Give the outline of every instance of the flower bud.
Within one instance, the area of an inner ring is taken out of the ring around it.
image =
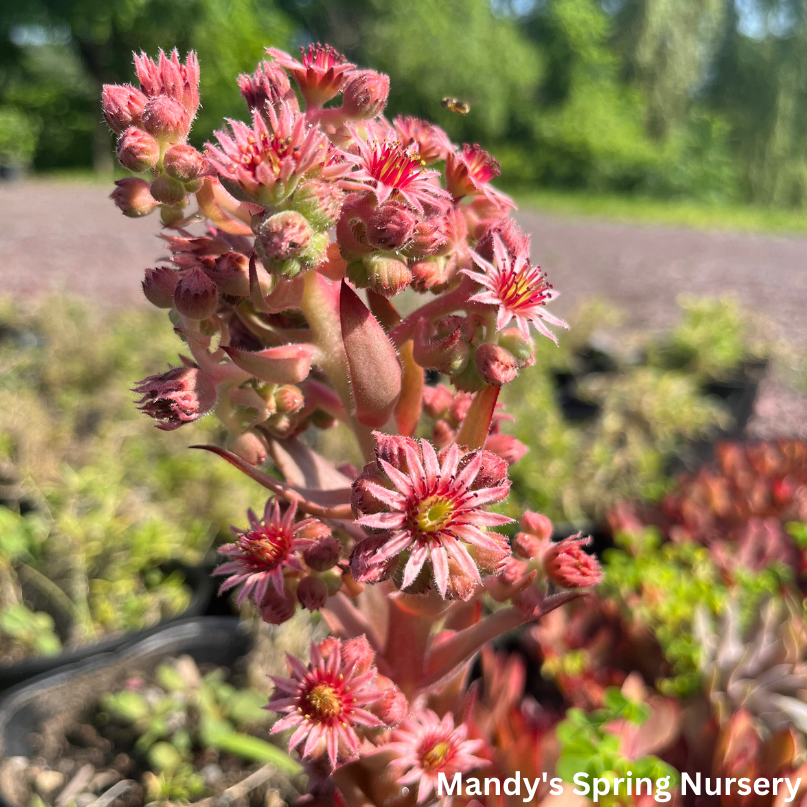
[[[158,267],[156,268],[146,268],[145,277],[142,283],[143,292],[148,301],[158,308],[169,309],[174,306],[174,294],[180,275],[174,270],[167,267]]]
[[[120,163],[126,169],[136,173],[141,173],[155,167],[160,155],[160,145],[151,135],[136,127],[130,127],[119,138],[117,146],[117,156]]]
[[[282,595],[276,591],[273,585],[269,585],[260,606],[261,619],[269,624],[278,625],[287,621],[293,617],[296,611],[296,604],[294,596],[285,588]]]
[[[102,108],[104,117],[111,130],[117,134],[121,133],[131,126],[139,125],[144,106],[147,99],[144,93],[130,85],[104,85],[102,91]]]
[[[362,70],[353,73],[343,89],[342,111],[351,120],[369,120],[381,114],[386,106],[389,93],[390,82],[389,77],[371,70]]]
[[[380,249],[391,250],[398,250],[404,247],[411,238],[417,223],[417,218],[413,210],[405,204],[394,200],[390,200],[375,209],[367,222],[367,237],[370,244]]]
[[[152,182],[150,187],[151,195],[160,202],[169,207],[181,206],[186,200],[186,190],[181,182],[162,173],[159,173]]]
[[[204,158],[196,149],[189,145],[180,143],[172,146],[167,150],[164,156],[163,166],[166,173],[171,177],[184,183],[196,180],[206,164]]]
[[[529,450],[527,446],[516,438],[511,435],[499,433],[489,435],[484,445],[485,449],[495,454],[504,460],[508,465],[512,465],[523,457]]]
[[[297,524],[297,534],[298,538],[308,540],[319,541],[332,535],[332,531],[330,527],[317,519],[311,518]]]
[[[242,253],[230,251],[216,259],[214,267],[206,270],[207,274],[215,283],[220,293],[243,297],[248,297],[250,292],[249,275],[249,259]]]
[[[171,142],[185,138],[190,130],[190,118],[183,104],[171,97],[164,95],[158,95],[147,100],[142,113],[142,125],[145,130],[159,140]]]
[[[445,257],[433,257],[415,261],[410,267],[413,277],[412,287],[419,292],[424,292],[432,290],[437,290],[449,282],[452,276],[449,265]]]
[[[297,106],[296,97],[292,90],[287,73],[277,63],[263,60],[252,75],[242,74],[237,79],[240,91],[250,110],[262,112],[267,102],[276,107],[284,100],[290,101],[294,99],[295,112]]]
[[[327,588],[325,583],[317,576],[307,576],[300,581],[297,590],[297,598],[301,606],[311,611],[316,611],[323,607],[327,600]]]
[[[513,552],[521,558],[530,559],[539,559],[547,542],[539,537],[530,533],[520,532],[514,537],[512,545]]]
[[[157,428],[168,431],[178,428],[186,423],[198,420],[210,411],[215,404],[217,397],[216,385],[211,378],[196,367],[177,367],[159,375],[151,376],[138,383],[132,390],[142,397],[137,403],[141,411],[158,421]]]
[[[352,667],[354,673],[360,675],[371,670],[375,663],[375,654],[365,635],[362,635],[343,643],[341,651],[343,661],[347,667]]]
[[[481,450],[482,460],[481,467],[470,488],[472,490],[509,485],[508,472],[508,465],[504,460],[491,452],[484,449],[478,449],[470,452],[460,459],[458,469],[462,470]],[[438,456],[442,459],[444,453],[442,450]]]
[[[268,448],[265,439],[254,432],[248,431],[244,433],[236,436],[232,436],[227,440],[226,448],[251,465],[256,467],[264,464],[268,457]]]
[[[376,443],[375,455],[377,460],[383,460],[399,470],[409,472],[406,456],[406,447],[413,449],[417,455],[421,457],[421,448],[413,438],[398,435],[379,432],[374,432]]]
[[[299,411],[304,406],[304,395],[298,387],[291,385],[282,385],[275,393],[274,397],[278,413],[292,414]]]
[[[314,235],[314,231],[305,217],[297,211],[289,210],[264,217],[252,225],[256,235],[255,245],[263,259],[280,261],[300,256],[309,246]]]
[[[499,345],[510,353],[514,358],[519,369],[533,365],[535,361],[535,346],[533,340],[525,338],[518,328],[508,328],[500,333],[498,341]]]
[[[174,299],[174,305],[180,314],[194,320],[204,320],[211,316],[215,313],[218,303],[218,293],[215,283],[201,270],[197,268],[192,268],[185,273],[179,281],[175,290]]]
[[[475,250],[483,259],[489,262],[494,262],[493,241],[494,235],[498,235],[510,256],[514,257],[523,253],[529,254],[530,242],[529,236],[525,234],[514,220],[508,217],[495,220],[488,225],[476,245]]]
[[[591,541],[591,536],[584,538],[579,534],[552,544],[548,547],[544,556],[544,570],[549,580],[559,587],[566,588],[577,588],[594,586],[602,581],[603,575],[600,565],[596,557],[585,552],[582,548]]]
[[[432,441],[437,448],[442,448],[451,444],[456,438],[456,429],[452,428],[450,424],[445,420],[441,419],[434,424],[432,432]]]
[[[341,547],[338,541],[331,534],[304,550],[303,555],[306,564],[315,571],[320,572],[324,572],[334,567],[339,560],[341,552]]]
[[[317,180],[308,180],[299,186],[292,197],[291,204],[294,209],[305,217],[313,228],[318,231],[324,231],[330,229],[339,220],[345,195],[343,191],[334,183]]]
[[[116,190],[109,196],[126,217],[140,217],[150,214],[160,204],[151,194],[148,183],[139,178],[130,177],[115,181]]]
[[[446,219],[442,216],[432,216],[417,222],[413,232],[411,242],[407,248],[407,253],[416,258],[423,258],[438,254],[448,243],[448,233]]]
[[[406,697],[389,678],[379,673],[376,677],[374,685],[384,693],[380,700],[371,705],[370,710],[387,726],[393,728],[400,724],[409,713],[409,704]]]
[[[368,288],[389,299],[406,289],[410,284],[412,276],[406,264],[395,256],[378,253],[364,257],[361,262],[356,261],[348,265],[348,277],[358,288]]]
[[[522,516],[520,522],[520,527],[523,532],[532,534],[542,540],[546,541],[550,540],[553,532],[553,526],[551,520],[543,514],[532,511],[525,511]]]
[[[443,415],[450,407],[454,399],[454,393],[443,384],[440,384],[434,387],[424,387],[423,392],[423,402],[424,410],[431,418],[437,418]]]
[[[379,551],[388,541],[387,535],[369,537],[358,542],[351,551],[350,562],[351,574],[356,581],[362,583],[376,583],[389,579],[398,563],[397,556],[385,561],[376,560]]]
[[[492,533],[488,533],[496,544],[495,548],[476,546],[470,546],[469,551],[481,573],[488,575],[495,575],[500,573],[506,562],[511,556],[511,549],[505,537]]]
[[[514,380],[518,374],[518,369],[514,357],[506,350],[500,346],[489,343],[483,343],[476,351],[474,359],[477,370],[486,383],[492,386],[500,387]]]

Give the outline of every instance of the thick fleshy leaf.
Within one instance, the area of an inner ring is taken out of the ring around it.
[[[414,436],[421,415],[422,405],[422,399],[425,376],[423,368],[414,361],[412,341],[404,344],[401,349],[401,358],[403,365],[402,392],[395,408],[395,421],[400,434],[406,436]]]
[[[476,395],[456,437],[456,444],[466,446],[471,449],[481,448],[487,439],[500,388],[488,386],[479,391]]]
[[[301,488],[288,484],[266,474],[252,466],[230,451],[212,445],[195,445],[189,447],[208,451],[221,457],[261,485],[287,501],[296,503],[299,510],[312,516],[335,519],[352,519],[352,509],[349,503],[351,488],[331,490],[314,490]]]
[[[237,366],[261,380],[274,384],[296,384],[302,381],[308,376],[315,349],[312,345],[285,345],[254,352],[226,346],[221,347]]]
[[[297,438],[290,438],[283,440],[275,438],[267,438],[270,455],[285,478],[291,484],[306,488],[326,490],[350,488],[352,482],[323,457]]]
[[[380,324],[352,289],[343,280],[340,296],[340,316],[342,335],[349,366],[351,385],[357,420],[364,425],[376,428],[382,427],[392,414],[402,388],[402,370],[396,351]]]
[[[197,202],[201,211],[220,229],[228,234],[249,236],[253,235],[251,228],[244,222],[230,216],[222,208],[220,203],[226,193],[216,178],[205,177],[202,181],[201,187],[196,193]],[[237,205],[237,200],[232,200]]]

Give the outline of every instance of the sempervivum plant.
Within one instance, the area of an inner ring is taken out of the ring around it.
[[[619,507],[612,514],[612,523],[616,530],[630,531],[639,521],[659,525],[665,537],[677,543],[695,542],[707,547],[715,564],[732,579],[738,570],[759,572],[773,566],[790,569],[797,582],[802,576],[806,565],[798,523],[807,521],[807,442],[795,439],[781,439],[776,441],[743,444],[727,442],[716,445],[714,462],[703,466],[695,474],[683,474],[675,487],[656,508],[637,512],[631,507]]]
[[[500,389],[535,362],[533,332],[554,339],[565,323],[547,311],[557,292],[529,258],[529,240],[509,217],[514,202],[490,186],[500,167],[479,145],[455,146],[440,128],[420,119],[384,117],[389,78],[354,66],[329,46],[311,45],[299,60],[273,49],[253,74],[238,77],[249,120],[227,122],[201,153],[186,142],[199,103],[196,55],[135,58],[139,86],[106,86],[103,112],[119,141],[120,162],[143,176],[120,180],[112,198],[125,215],[139,218],[159,209],[167,257],[146,272],[142,287],[149,302],[166,310],[187,351],[177,366],[137,383],[140,409],[166,431],[176,430],[215,412],[228,434],[226,447],[203,446],[272,492],[260,518],[252,510],[227,547],[218,574],[270,624],[285,622],[301,607],[320,611],[332,635],[312,648],[310,661],[288,657],[289,678],[277,678],[268,708],[283,715],[275,729],[290,732],[289,745],[306,762],[311,802],[359,805],[432,802],[438,773],[466,772],[489,764],[488,743],[473,735],[464,685],[472,660],[486,643],[509,630],[535,621],[602,579],[581,535],[553,545],[539,515],[525,514],[514,553],[500,529],[513,520],[491,510],[509,496],[509,468],[528,448],[501,431]],[[337,426],[351,433],[359,466],[333,463],[312,449],[311,430]],[[425,296],[402,317],[393,298],[407,290]],[[426,391],[425,370],[437,370],[452,385]],[[434,422],[433,440],[416,440],[424,410]]]

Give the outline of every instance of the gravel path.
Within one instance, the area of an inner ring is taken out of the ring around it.
[[[675,322],[679,313],[674,298],[682,291],[708,295],[734,292],[742,303],[772,322],[777,335],[796,345],[807,346],[807,239],[724,233],[709,233],[680,229],[634,226],[563,218],[524,211],[517,216],[523,227],[532,234],[533,258],[543,266],[562,293],[553,310],[568,312],[581,300],[594,295],[609,299],[627,314],[627,327],[657,330]],[[109,189],[101,186],[34,181],[18,185],[0,185],[0,219],[6,224],[0,232],[0,292],[19,298],[63,290],[118,305],[145,304],[139,287],[143,270],[165,251],[156,237],[157,216],[139,220],[124,219],[108,198]],[[779,379],[770,378],[763,387],[751,432],[760,436],[775,433],[807,434],[807,398],[788,389]]]

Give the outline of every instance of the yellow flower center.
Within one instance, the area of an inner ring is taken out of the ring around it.
[[[423,500],[418,505],[415,517],[415,521],[420,531],[427,533],[437,532],[447,527],[454,513],[454,506],[452,502],[440,497],[434,496]]]
[[[338,716],[343,710],[342,701],[339,694],[333,686],[322,683],[313,687],[309,692],[307,696],[307,700],[316,716],[320,718],[333,718]]]
[[[441,766],[445,763],[451,745],[445,741],[436,742],[423,756],[422,763],[424,770],[433,770]]]

